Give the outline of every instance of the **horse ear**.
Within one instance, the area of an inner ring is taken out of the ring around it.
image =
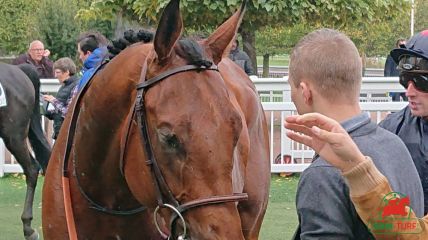
[[[229,52],[227,47],[230,47],[230,44],[235,37],[241,22],[244,15],[247,0],[244,0],[239,10],[226,21],[211,34],[208,38],[205,43],[212,55],[214,63],[217,64],[220,62],[224,54]]]
[[[179,0],[171,0],[166,7],[163,12],[156,32],[154,43],[154,48],[157,54],[159,61],[163,62],[168,59],[174,46],[182,34],[183,26],[182,18],[180,13],[179,4]]]

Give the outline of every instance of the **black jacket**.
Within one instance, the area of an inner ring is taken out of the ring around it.
[[[65,80],[63,84],[59,89],[56,96],[56,99],[65,105],[66,105],[69,98],[73,89],[77,84],[79,79],[76,75],[69,77],[69,79]],[[49,119],[53,120],[53,126],[54,132],[52,138],[56,139],[59,133],[62,124],[64,119],[62,116],[62,112],[55,110],[53,111],[49,111],[45,114]]]
[[[422,185],[424,193],[424,213],[428,214],[428,121],[420,117],[414,116],[411,113],[409,106],[408,106],[398,112],[393,113],[387,116],[379,125],[381,127],[399,136],[409,150],[419,175]]]
[[[397,69],[397,65],[392,58],[391,55],[388,55],[388,56],[385,63],[384,74],[385,77],[399,76],[399,70]]]
[[[244,70],[247,74],[248,75],[255,75],[254,71],[253,70],[251,61],[249,57],[245,52],[240,50],[241,49],[236,49],[231,51],[229,57]]]

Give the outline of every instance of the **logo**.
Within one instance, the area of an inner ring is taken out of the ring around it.
[[[376,235],[415,234],[419,234],[422,230],[418,218],[414,216],[411,218],[411,214],[413,211],[410,206],[410,198],[407,196],[398,192],[391,192],[382,199],[381,204],[378,210],[374,216],[370,217],[367,225],[371,232]]]

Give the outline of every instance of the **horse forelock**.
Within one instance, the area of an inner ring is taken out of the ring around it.
[[[213,62],[206,57],[204,53],[203,49],[199,43],[193,39],[186,38],[188,39],[183,39],[178,41],[177,49],[176,51],[178,55],[186,60],[188,64],[192,64],[193,65],[209,67],[212,66]]]

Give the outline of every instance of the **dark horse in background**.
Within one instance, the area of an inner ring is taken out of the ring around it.
[[[178,0],[172,0],[166,7],[160,20],[153,43],[137,43],[126,48],[94,76],[89,86],[85,86],[72,104],[53,150],[43,189],[43,204],[42,211],[44,238],[48,240],[65,239],[216,239],[257,239],[268,202],[270,171],[268,133],[264,112],[254,85],[242,69],[226,57],[243,15],[245,5],[207,38],[198,42],[180,37],[183,29]]]
[[[38,233],[31,226],[31,222],[33,218],[33,200],[39,172],[40,168],[45,172],[47,167],[51,149],[42,129],[39,102],[39,96],[40,80],[36,71],[31,65],[26,64],[17,66],[0,63],[0,82],[5,92],[7,102],[7,106],[0,107],[0,137],[2,138],[7,149],[11,152],[22,168],[25,175],[27,188],[23,212],[21,217],[23,224],[24,235],[26,239],[38,239]],[[35,158],[31,155],[27,145],[27,136],[35,155]]]

